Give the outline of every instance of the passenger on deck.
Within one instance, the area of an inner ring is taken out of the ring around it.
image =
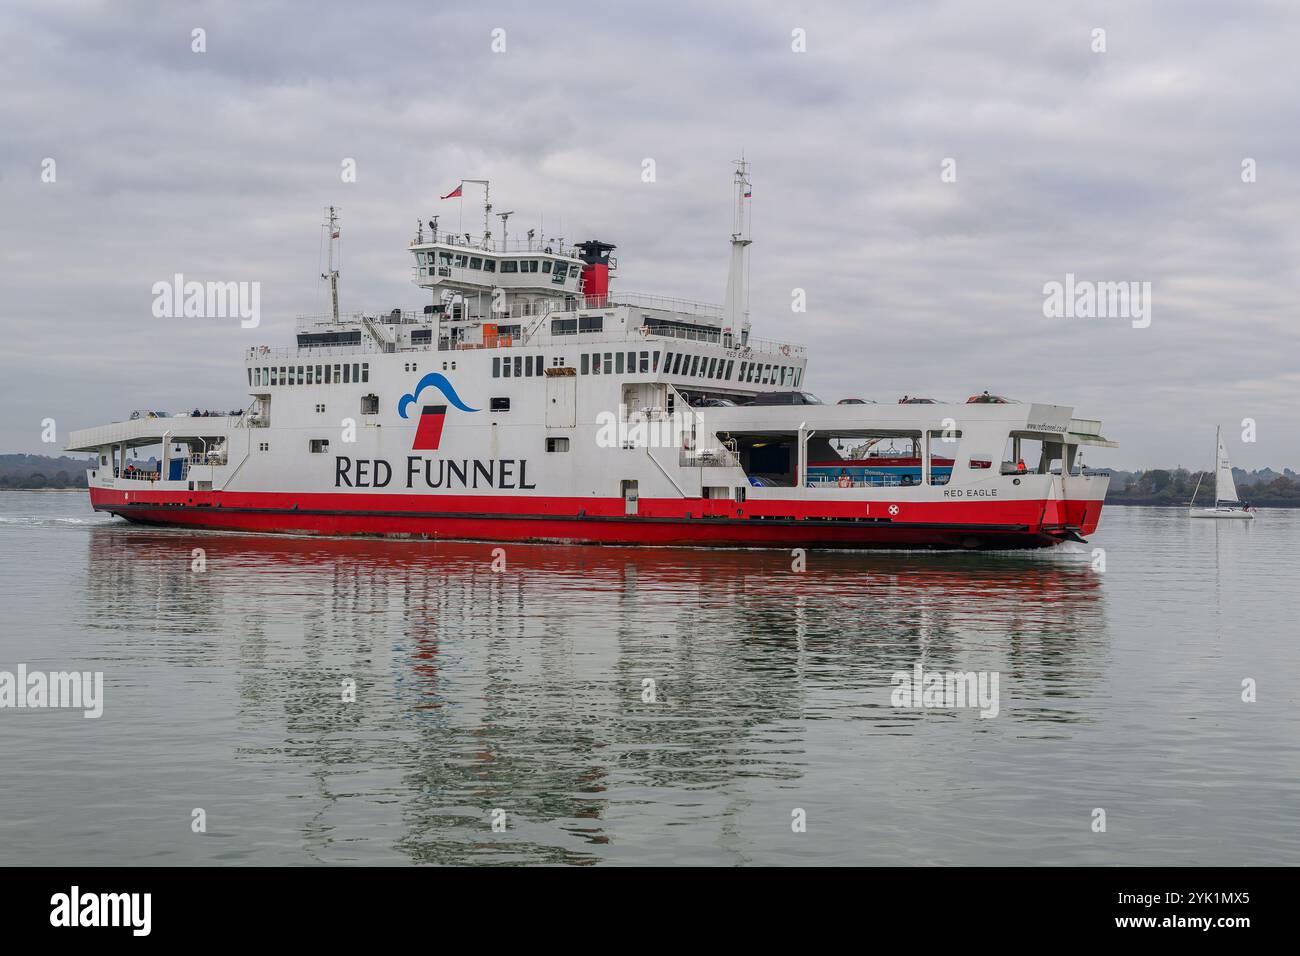
[[[1018,459],[1016,467],[1017,472],[1022,474],[1026,472],[1026,467],[1025,463],[1023,459]]]

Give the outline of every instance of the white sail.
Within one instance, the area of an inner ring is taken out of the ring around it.
[[[1216,429],[1217,447],[1216,472],[1216,502],[1238,502],[1238,498],[1232,474],[1231,467],[1221,436],[1221,432]]]

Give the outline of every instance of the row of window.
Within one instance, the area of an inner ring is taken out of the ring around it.
[[[440,251],[436,255],[432,252],[416,252],[421,275],[431,275],[436,265],[441,275],[449,275],[452,266],[494,273],[498,271],[498,260],[486,257]],[[563,283],[566,278],[576,278],[579,274],[579,266],[550,260],[518,259],[500,259],[500,274],[532,273],[551,274],[553,283]]]
[[[568,452],[570,448],[570,439],[566,437],[547,437],[545,443],[547,452]],[[329,453],[329,439],[309,439],[309,452],[319,454]],[[259,451],[269,451],[269,443],[260,443]]]
[[[574,318],[553,319],[551,323],[551,335],[558,335],[595,332],[603,332],[603,315],[585,315]]]
[[[581,354],[579,374],[629,374],[659,372],[660,351],[643,351],[613,352]]]
[[[369,363],[341,363],[332,365],[303,365],[252,367],[248,369],[249,386],[262,386],[369,383]],[[660,351],[585,353],[580,356],[579,374],[641,374],[658,373],[660,365]],[[731,381],[736,363],[733,359],[667,352],[664,359],[664,372],[671,375]],[[753,384],[800,387],[803,370],[798,367],[742,361],[736,381]],[[492,378],[543,376],[544,360],[541,355],[493,357]],[[415,363],[408,363],[404,370],[415,371]],[[559,366],[565,362],[562,358],[555,361]]]
[[[578,370],[580,374],[656,374],[660,368],[660,351],[642,351],[582,353]],[[662,369],[670,375],[731,381],[736,370],[735,359],[667,352]],[[802,368],[774,364],[741,361],[736,381],[765,385],[798,387],[802,376]],[[525,377],[544,374],[541,356],[515,356],[502,358],[493,357],[492,377]]]
[[[732,381],[736,363],[733,359],[667,352],[664,362],[665,374],[680,376]],[[802,378],[802,369],[794,366],[746,361],[741,361],[734,380],[742,383],[798,387]]]
[[[730,359],[712,358],[682,353],[668,353],[664,363],[667,374],[723,380],[732,380],[735,361]],[[778,364],[741,361],[735,381],[752,384],[800,387],[803,368]]]
[[[369,363],[343,363],[331,365],[312,365],[253,367],[248,368],[249,386],[261,386],[365,383],[369,381]]]
[[[494,357],[492,361],[492,377],[531,377],[544,375],[543,357],[539,355],[531,356],[509,356],[502,358]]]

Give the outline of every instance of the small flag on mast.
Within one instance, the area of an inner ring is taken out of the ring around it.
[[[331,235],[331,239],[336,239],[340,238],[340,231],[333,231]]]
[[[456,188],[446,195],[440,198],[444,200],[452,198],[457,198],[462,196],[462,191],[463,183],[457,186]]]
[[[743,195],[744,198],[752,198],[752,189],[746,189]]]

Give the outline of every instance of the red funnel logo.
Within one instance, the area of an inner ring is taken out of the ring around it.
[[[447,405],[423,406],[412,449],[417,450],[438,450],[447,408]]]

